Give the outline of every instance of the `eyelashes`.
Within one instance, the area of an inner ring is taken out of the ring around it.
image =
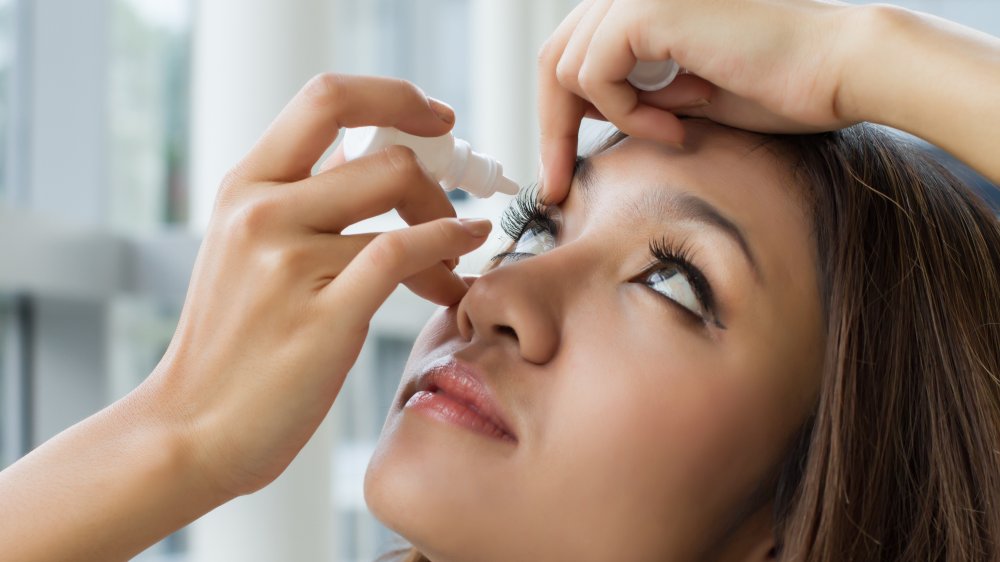
[[[724,330],[725,326],[718,318],[715,298],[710,284],[700,268],[694,265],[693,252],[690,246],[684,242],[676,243],[665,237],[650,242],[649,251],[653,259],[652,263],[647,267],[645,275],[666,269],[675,268],[686,278],[698,302],[703,310],[702,314],[695,313],[702,321],[711,323]],[[694,312],[690,307],[684,307],[689,311]]]
[[[682,309],[705,325],[711,324],[722,329],[726,329],[717,316],[715,300],[711,286],[706,277],[694,263],[692,256],[693,250],[689,244],[675,241],[665,236],[649,242],[650,262],[640,274],[629,280],[649,287],[652,292]],[[555,210],[540,202],[536,183],[521,191],[504,212],[500,220],[500,226],[511,242],[506,251],[497,254],[490,260],[496,265],[530,257],[542,251],[541,247],[550,248],[555,247],[559,224]]]
[[[538,184],[536,183],[521,190],[502,215],[500,225],[507,237],[516,242],[530,227],[536,226],[549,232],[555,237],[558,225],[552,216],[551,210],[541,202],[538,196]]]

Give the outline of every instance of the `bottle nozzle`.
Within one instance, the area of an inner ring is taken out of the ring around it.
[[[503,175],[499,175],[494,182],[494,191],[510,195],[517,195],[520,189],[520,185]]]

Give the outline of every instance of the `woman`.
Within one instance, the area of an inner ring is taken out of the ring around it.
[[[473,283],[459,306],[440,311],[418,339],[367,475],[366,498],[374,514],[418,547],[407,560],[994,560],[999,551],[1000,435],[1000,315],[1000,224],[975,196],[914,146],[870,124],[822,135],[766,138],[697,120],[685,122],[686,150],[621,136],[578,166],[573,186],[559,208],[520,203],[507,218],[516,245],[496,258],[497,265]],[[440,425],[449,410],[426,408],[418,391],[444,385],[437,379],[463,376],[473,370],[495,397],[493,423],[478,425],[486,439]]]
[[[0,534],[14,559],[122,559],[230,498],[259,489],[280,474],[326,413],[361,345],[369,317],[398,281],[444,305],[418,341],[366,478],[366,498],[373,512],[431,560],[993,560],[1000,556],[1000,486],[996,445],[1000,440],[1000,261],[998,221],[943,172],[882,130],[866,125],[816,136],[763,137],[716,123],[772,132],[836,128],[861,119],[890,123],[934,140],[997,182],[1000,174],[988,155],[996,109],[980,89],[967,89],[967,106],[982,107],[977,119],[941,118],[935,100],[970,76],[998,81],[996,40],[895,10],[810,3],[741,2],[738,16],[722,2],[593,2],[580,5],[548,46],[542,64],[546,204],[525,201],[505,222],[516,241],[481,278],[458,279],[449,269],[452,259],[482,243],[488,224],[454,221],[451,207],[405,149],[344,164],[336,154],[322,174],[309,172],[340,126],[394,125],[417,134],[441,134],[454,118],[448,109],[398,81],[326,76],[305,87],[223,185],[174,340],[157,370],[131,396],[58,436],[1,474]],[[614,84],[634,62],[619,55],[637,20],[651,24],[630,52],[680,39],[665,53],[693,72],[667,91],[638,99]],[[935,40],[935,56],[965,68],[951,81],[893,104],[879,98],[892,57],[921,53],[913,32]],[[572,189],[569,157],[579,120],[587,112],[607,117],[630,135],[579,164]],[[394,207],[415,227],[376,236],[339,236],[344,226]],[[459,409],[448,397],[479,401],[480,414]],[[671,112],[708,116],[679,123]],[[724,58],[741,55],[740,72]],[[876,35],[882,52],[870,55]]]

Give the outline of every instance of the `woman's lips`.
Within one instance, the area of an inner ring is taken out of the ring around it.
[[[403,408],[423,413],[435,418],[462,426],[492,438],[513,442],[518,441],[506,421],[491,390],[484,382],[484,376],[471,366],[450,358],[445,362],[433,366],[422,374],[417,381],[416,391],[405,404]]]

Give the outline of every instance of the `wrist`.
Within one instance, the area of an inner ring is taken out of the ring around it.
[[[840,27],[842,31],[839,35],[835,69],[838,74],[835,101],[835,112],[843,121],[852,122],[869,121],[891,125],[894,120],[893,109],[897,107],[899,87],[904,86],[906,77],[898,75],[899,65],[892,62],[918,56],[915,52],[908,52],[907,30],[916,14],[900,7],[883,4],[845,5],[841,11]]]
[[[12,559],[39,560],[65,560],[79,558],[82,551],[89,559],[112,560],[127,559],[224,502],[191,462],[183,434],[163,422],[144,387],[50,439],[0,474],[0,491],[6,500],[0,512],[0,543],[5,545],[5,556]]]
[[[236,497],[224,490],[215,480],[199,453],[198,442],[191,420],[187,419],[181,409],[171,406],[171,402],[161,387],[161,381],[155,372],[138,388],[120,402],[121,409],[142,428],[140,439],[150,453],[146,476],[153,482],[158,482],[166,489],[173,489],[185,496],[201,498],[197,506],[191,505],[197,513],[196,517]]]

